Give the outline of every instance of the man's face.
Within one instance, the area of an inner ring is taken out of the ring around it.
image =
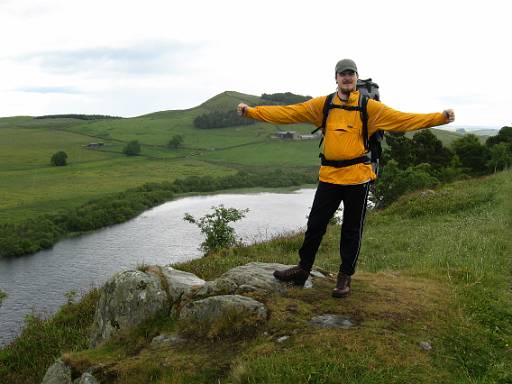
[[[356,85],[358,76],[356,75],[358,74],[353,71],[348,70],[341,73],[336,73],[336,81],[341,92],[345,93],[349,93],[356,90]]]

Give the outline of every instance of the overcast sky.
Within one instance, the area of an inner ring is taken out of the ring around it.
[[[327,95],[335,90],[334,67],[337,60],[348,57],[356,60],[361,78],[371,77],[379,84],[382,101],[396,109],[412,112],[431,112],[453,107],[457,113],[456,125],[486,126],[499,128],[512,122],[512,97],[510,13],[505,1],[494,0],[480,1],[368,1],[363,2],[276,0],[243,1],[101,0],[0,0],[0,116],[70,113],[108,114],[129,117],[164,110],[190,108],[227,89],[255,95],[287,91],[314,96]]]

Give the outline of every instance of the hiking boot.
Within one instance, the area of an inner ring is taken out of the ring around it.
[[[341,298],[345,297],[350,293],[351,277],[350,275],[342,274],[344,273],[339,273],[337,279],[337,283],[336,287],[332,292],[332,296],[336,298]]]
[[[274,277],[279,280],[285,282],[292,282],[294,285],[303,286],[308,278],[310,273],[308,270],[306,270],[299,266],[294,266],[294,267],[284,270],[279,271],[277,270],[273,272]]]

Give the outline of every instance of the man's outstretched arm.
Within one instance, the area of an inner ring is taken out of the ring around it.
[[[310,123],[319,126],[322,121],[322,110],[325,99],[325,97],[320,97],[301,103],[284,106],[264,106],[250,107],[244,103],[240,103],[237,107],[237,111],[239,115],[270,123],[279,124]]]
[[[437,126],[450,123],[455,120],[455,112],[451,109],[447,109],[442,112],[422,114],[416,113],[408,113],[395,110],[379,102],[370,100],[368,104],[369,124],[369,135],[373,134],[375,131],[380,130],[395,132],[404,132]]]

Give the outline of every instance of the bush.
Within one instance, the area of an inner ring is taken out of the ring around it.
[[[186,213],[183,219],[198,226],[202,233],[206,235],[206,238],[201,245],[201,249],[207,254],[211,253],[222,248],[226,248],[234,246],[239,242],[236,237],[235,230],[228,223],[237,221],[243,218],[249,210],[247,209],[240,210],[233,208],[225,208],[222,204],[216,207],[212,207],[214,212],[206,215],[199,219],[196,219],[188,213]]]
[[[123,152],[125,154],[128,156],[135,156],[141,153],[141,147],[140,143],[136,140],[133,141],[131,141],[124,147]]]
[[[238,115],[237,111],[232,110],[228,111],[215,111],[207,113],[202,114],[196,117],[193,123],[196,128],[206,129],[217,128],[246,125],[250,125],[255,123],[254,119],[249,119]]]
[[[424,188],[432,187],[439,184],[439,180],[431,175],[430,164],[422,164],[402,170],[398,166],[397,161],[391,160],[384,169],[376,184],[376,190],[377,206],[380,208],[384,207],[396,200],[403,194]]]
[[[51,164],[55,166],[64,166],[67,164],[67,160],[68,156],[64,151],[59,151],[52,155],[51,160]]]
[[[182,145],[183,141],[183,137],[180,135],[174,135],[172,139],[168,142],[167,146],[170,148],[175,149],[179,148]]]

